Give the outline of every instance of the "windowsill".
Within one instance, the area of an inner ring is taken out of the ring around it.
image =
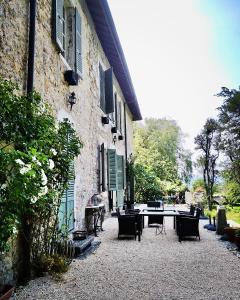
[[[59,53],[60,58],[66,68],[66,70],[73,70],[74,71],[68,63],[67,61],[61,53]],[[79,77],[80,80],[83,80],[83,75],[78,73],[77,73]]]
[[[68,70],[72,70],[72,69],[65,58],[64,57],[61,53],[59,55],[64,65],[67,69]]]

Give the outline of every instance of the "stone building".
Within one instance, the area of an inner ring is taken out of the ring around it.
[[[69,229],[77,228],[82,229],[85,225],[85,209],[94,194],[100,194],[107,212],[111,211],[114,207],[123,205],[123,200],[126,195],[126,181],[125,174],[126,162],[133,150],[133,121],[141,120],[141,114],[122,49],[113,21],[107,0],[22,0],[16,1],[2,0],[0,6],[0,76],[18,83],[23,93],[27,92],[29,85],[33,84],[35,90],[39,92],[44,100],[50,104],[57,120],[68,118],[72,123],[84,145],[80,156],[75,160],[74,165],[75,176],[65,193],[61,208],[61,222],[65,222],[67,213]],[[34,79],[31,84],[31,68],[33,69]]]

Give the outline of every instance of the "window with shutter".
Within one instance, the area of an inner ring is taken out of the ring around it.
[[[117,165],[116,154],[116,150],[112,149],[108,149],[108,189],[111,190],[117,190],[117,180],[116,171]]]
[[[81,18],[79,13],[76,8],[75,11],[75,71],[80,75],[82,75],[82,46],[81,23]]]
[[[64,38],[65,28],[64,9],[64,0],[53,0],[53,38],[60,52],[63,53],[64,51]]]
[[[74,170],[74,165],[72,162],[70,169],[70,178],[68,182],[68,187],[64,192],[62,197],[60,206],[59,211],[59,216],[58,214],[59,220],[59,227],[63,232],[72,230],[74,227],[74,187],[75,183]]]
[[[119,190],[123,190],[124,188],[124,156],[120,155],[117,155],[117,189]]]
[[[114,69],[110,68],[109,69],[105,71],[105,111],[108,115],[109,114],[113,112],[114,112],[114,103],[113,86],[113,70]]]
[[[58,48],[68,65],[73,71],[81,76],[83,72],[82,57],[82,26],[80,14],[76,7],[73,7],[71,2],[67,0],[53,0],[53,39]]]
[[[99,77],[100,83],[99,81],[100,89],[100,107],[105,113],[105,74],[103,68],[101,64],[99,64]]]
[[[105,154],[104,143],[102,143],[101,146],[101,190],[103,193],[106,189],[105,182]]]

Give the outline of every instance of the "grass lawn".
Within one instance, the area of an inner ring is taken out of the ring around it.
[[[227,219],[230,220],[234,221],[240,224],[240,207],[236,207],[232,208],[228,207],[227,214]]]
[[[229,206],[226,206],[226,214],[227,220],[231,220],[236,222],[240,224],[240,207],[236,206],[238,207],[233,207],[233,208]],[[205,210],[205,215],[211,215],[212,218],[215,217],[217,212],[216,209],[213,209],[211,212],[207,210]]]

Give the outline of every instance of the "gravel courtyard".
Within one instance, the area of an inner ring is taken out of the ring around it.
[[[179,242],[173,227],[172,217],[165,218],[166,234],[155,235],[155,228],[144,228],[141,243],[132,239],[117,239],[118,227],[117,217],[104,220],[104,232],[100,233],[99,239],[101,243],[98,249],[84,260],[75,259],[71,265],[69,272],[64,275],[64,279],[59,282],[55,281],[48,277],[44,277],[31,281],[29,285],[18,291],[15,299],[21,300],[36,299],[96,299],[100,300],[115,299],[215,299],[240,299],[240,260],[225,248],[222,242],[217,241],[215,233],[206,231],[203,227],[204,221],[200,220],[200,229],[201,241],[196,240]]]

